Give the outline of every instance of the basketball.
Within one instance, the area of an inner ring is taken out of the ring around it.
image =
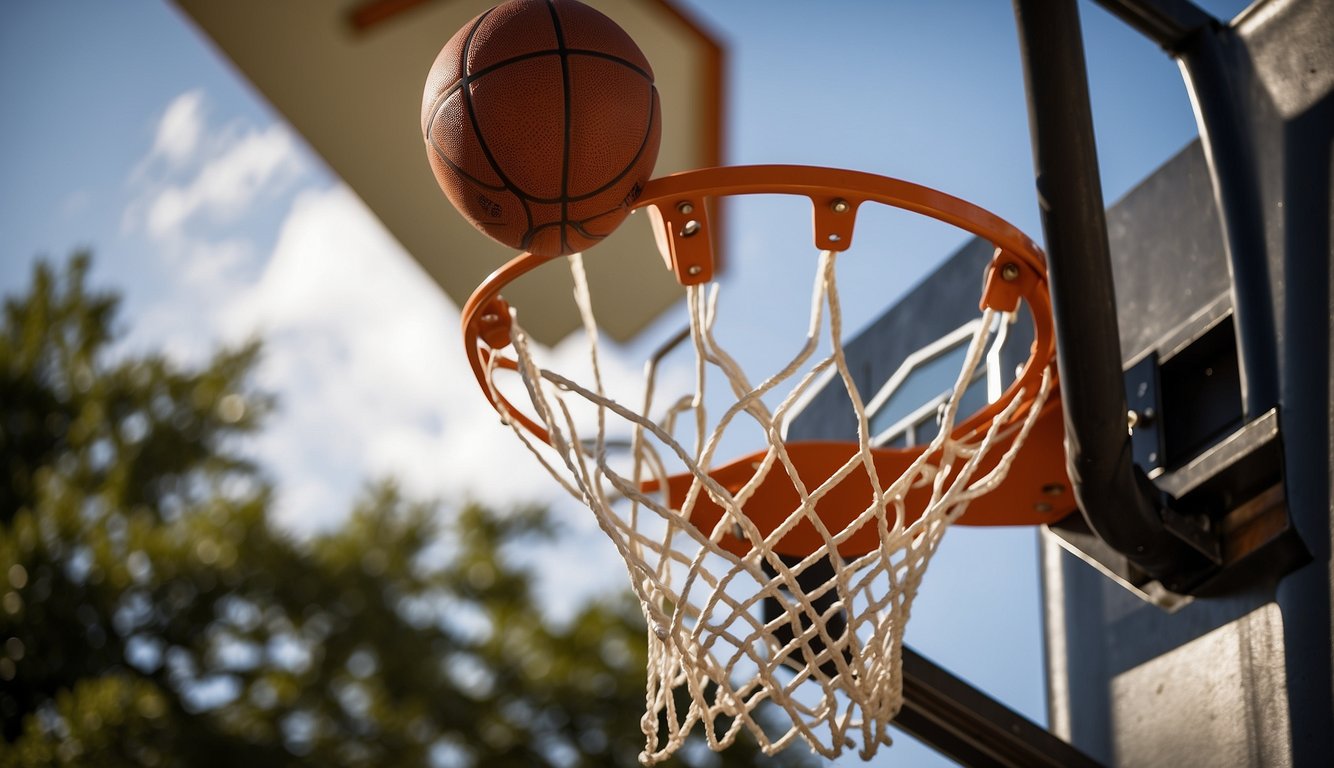
[[[448,199],[476,228],[506,246],[544,256],[558,256],[588,249],[607,236],[624,220],[651,173],[657,156],[661,129],[659,100],[649,63],[633,40],[607,16],[574,0],[510,0],[472,19],[445,44],[430,70],[423,94],[422,129],[433,173]]]

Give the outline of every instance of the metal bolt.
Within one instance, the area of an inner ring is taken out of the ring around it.
[[[828,241],[836,243],[841,241],[841,236],[835,233],[828,234]]]
[[[844,213],[848,211],[850,207],[846,200],[840,199],[834,199],[831,204],[831,209],[837,213]]]
[[[692,276],[696,276],[700,274],[703,270],[701,266],[697,265],[692,265],[687,269],[687,273]]]
[[[1065,485],[1058,483],[1050,483],[1042,486],[1042,494],[1050,496],[1058,496],[1065,492]]]
[[[481,316],[481,322],[489,324],[495,323],[499,321],[499,316],[494,313],[486,313]]]
[[[1001,275],[1002,279],[1008,282],[1012,282],[1018,278],[1020,273],[1019,267],[1013,263],[1005,263],[1001,269]]]
[[[680,213],[688,215],[694,212],[693,204],[687,201],[682,201],[677,204],[677,208]]]
[[[1034,505],[1034,510],[1039,513],[1049,513],[1052,509],[1052,505],[1048,503],[1044,502],[1039,502]]]
[[[680,236],[685,237],[694,236],[700,229],[699,221],[691,220],[685,223],[679,234]]]

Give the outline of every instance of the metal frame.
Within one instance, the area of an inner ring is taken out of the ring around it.
[[[1029,106],[1036,180],[1047,244],[1048,269],[1067,437],[1069,474],[1082,514],[1097,536],[1173,591],[1185,591],[1214,565],[1162,523],[1170,502],[1133,462],[1133,447],[1126,427],[1128,410],[1122,377],[1121,350],[1105,215],[1094,136],[1078,8],[1074,0],[1014,0]]]
[[[1207,493],[1207,484],[1235,482],[1223,473],[1237,467],[1265,465],[1240,474],[1269,477],[1282,460],[1279,417],[1278,345],[1253,130],[1243,112],[1253,90],[1245,52],[1233,31],[1187,1],[1097,0],[1100,4],[1178,59],[1199,124],[1232,277],[1231,300],[1244,407],[1240,429],[1174,472],[1161,476],[1157,488],[1134,462],[1148,457],[1142,438],[1138,457],[1126,429],[1127,406],[1109,252],[1077,10],[1074,0],[1015,0],[1030,108],[1037,182],[1048,246],[1049,271],[1073,477],[1082,479],[1078,500],[1088,525],[1083,548],[1077,544],[1078,532],[1054,530],[1067,547],[1126,585],[1129,572],[1141,574],[1133,588],[1155,591],[1153,601],[1171,610],[1183,599],[1161,588],[1204,594],[1235,591],[1298,568],[1309,558],[1287,513],[1282,481],[1229,513],[1222,526],[1254,528],[1244,536],[1187,543],[1195,532],[1193,516],[1204,516],[1190,497]],[[936,723],[962,715],[947,698],[956,680],[920,659],[910,659],[905,648],[905,707],[898,723],[949,756],[971,765],[992,764],[996,756],[974,751],[977,724],[955,732]],[[1294,757],[1305,763],[1320,739],[1294,739]],[[1147,360],[1132,375],[1156,377],[1157,360]],[[980,716],[992,702],[969,702],[965,717]],[[1216,568],[1200,550],[1221,550],[1224,568]],[[1313,706],[1319,697],[1294,689],[1289,696]],[[1298,602],[1279,588],[1279,603],[1286,608]],[[1055,764],[1074,764],[1088,756],[1077,753]],[[1065,343],[1078,327],[1080,344]],[[998,714],[993,710],[983,725],[995,725]],[[1014,764],[1041,764],[1031,755]],[[1159,486],[1188,502],[1181,506]],[[1244,537],[1253,549],[1237,550]],[[1317,709],[1328,713],[1327,695]],[[1086,554],[1101,547],[1104,557]],[[1119,561],[1119,573],[1107,566]]]
[[[894,722],[895,726],[952,759],[969,766],[999,766],[1018,768],[1084,768],[1102,765],[1097,761],[1047,730],[1037,725],[905,646],[903,650],[903,683],[904,705]]]
[[[874,421],[878,412],[915,370],[924,363],[939,357],[970,340],[981,321],[978,317],[909,355],[890,379],[879,389],[866,406],[868,422]],[[950,393],[948,385],[943,392],[927,401],[890,425],[875,433],[871,439],[871,443],[878,446],[888,444],[902,433],[907,433],[908,445],[916,444],[915,427],[927,414],[936,412],[941,404],[947,400]],[[991,353],[998,343],[1004,343],[1003,338],[993,340],[982,370],[976,373],[969,385],[985,375],[989,383],[993,377],[991,367],[995,361]],[[993,398],[989,395],[988,402],[992,402],[1000,396],[999,386]],[[816,386],[823,386],[823,381]],[[837,372],[831,370],[830,375]]]

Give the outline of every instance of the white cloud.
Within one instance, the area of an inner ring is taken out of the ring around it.
[[[158,124],[153,146],[150,152],[150,158],[162,157],[175,166],[183,163],[195,152],[203,132],[203,93],[198,89],[181,94],[169,104]]]
[[[263,192],[270,191],[295,177],[302,166],[295,141],[285,127],[275,124],[261,131],[248,132],[233,144],[207,160],[193,178],[183,185],[169,185],[157,191],[147,204],[145,222],[150,234],[158,238],[167,238],[180,232],[182,226],[193,217],[201,215],[216,221],[225,221],[239,215]]]
[[[299,528],[331,523],[346,511],[346,502],[321,509],[327,498],[304,485],[340,484],[353,488],[365,478],[393,475],[413,494],[457,500],[468,496],[501,507],[553,498],[560,490],[499,420],[479,390],[463,354],[457,312],[350,191],[341,186],[326,190],[306,190],[298,195],[260,282],[234,302],[222,319],[223,334],[234,339],[261,330],[268,343],[262,383],[283,395],[282,411],[263,440],[262,452],[291,490],[283,490],[280,516],[285,523]],[[639,390],[639,368],[611,358],[604,359],[604,374],[612,386]],[[554,367],[581,366],[586,353],[575,342],[552,352]]]
[[[181,359],[199,361],[220,339],[232,343],[257,333],[265,339],[265,355],[258,373],[260,387],[279,396],[279,409],[255,444],[256,457],[277,479],[276,522],[299,533],[337,525],[366,480],[394,476],[414,497],[443,499],[452,505],[473,498],[501,510],[528,503],[552,503],[568,535],[559,545],[530,550],[526,557],[542,574],[570,573],[543,581],[548,611],[567,615],[580,596],[621,583],[624,567],[588,512],[568,497],[503,425],[479,389],[463,353],[458,312],[351,191],[342,185],[294,187],[302,169],[297,144],[286,128],[231,125],[225,131],[201,122],[202,95],[191,93],[173,102],[153,147],[130,181],[139,190],[126,212],[127,223],[147,233],[161,254],[168,291],[138,317],[133,344],[163,349]],[[625,361],[610,347],[601,360],[607,387],[622,402],[639,402],[642,360]],[[582,382],[587,381],[588,353],[580,338],[546,351],[548,366]],[[271,251],[255,241],[262,236],[250,223],[260,202],[286,210]],[[582,567],[566,568],[575,548]],[[158,156],[179,159],[172,167],[155,161]],[[190,120],[200,121],[191,139]]]

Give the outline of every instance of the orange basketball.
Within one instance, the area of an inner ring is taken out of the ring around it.
[[[582,251],[608,235],[623,221],[652,171],[660,144],[660,106],[650,65],[633,40],[607,16],[574,0],[510,0],[474,18],[451,38],[434,61],[424,89],[421,124],[429,158],[438,183],[454,206],[478,229],[507,246],[547,257]]]

